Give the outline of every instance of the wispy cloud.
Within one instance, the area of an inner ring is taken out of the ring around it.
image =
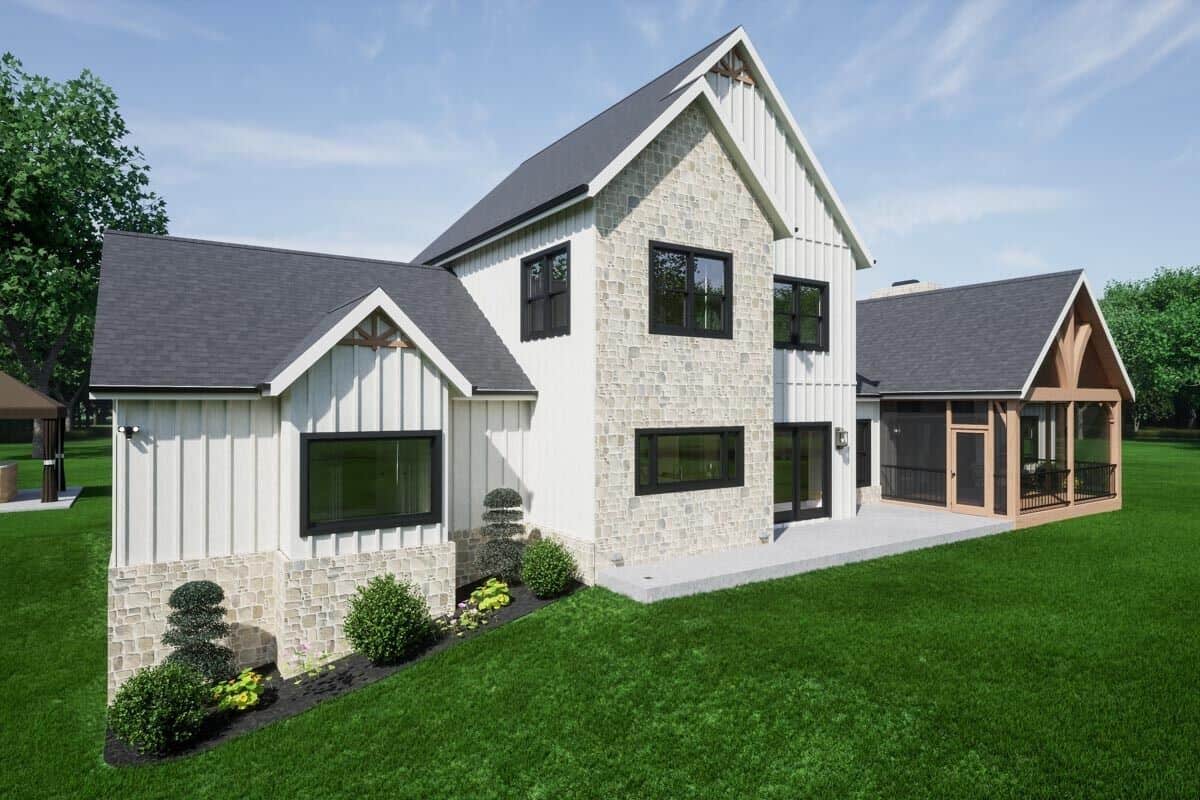
[[[1050,268],[1045,258],[1035,251],[1019,246],[1010,246],[1003,249],[996,254],[996,261],[1000,267],[1009,272],[1024,273],[1034,273],[1046,271]]]
[[[225,161],[232,159],[283,167],[346,166],[353,167],[390,167],[442,163],[479,154],[481,143],[469,143],[452,134],[439,135],[402,122],[386,122],[356,128],[352,131],[323,135],[262,126],[252,123],[202,119],[161,120],[151,119],[131,122],[131,140],[145,151],[170,150],[202,161]]]
[[[397,6],[398,17],[401,23],[406,26],[421,29],[428,29],[432,23],[436,5],[433,0],[407,0]]]
[[[624,13],[625,20],[647,44],[654,45],[660,43],[662,24],[650,9],[649,5],[626,6]]]
[[[867,201],[859,215],[865,230],[872,234],[886,233],[904,235],[922,227],[975,222],[988,217],[1054,211],[1067,206],[1072,198],[1069,192],[1056,188],[1029,186],[984,185],[953,185],[923,189],[888,193]]]
[[[997,28],[996,18],[1006,4],[1006,0],[970,0],[957,9],[946,26],[934,41],[922,70],[922,96],[932,99],[946,99],[957,95],[966,90],[975,76],[983,57],[985,40],[995,36]]]
[[[161,7],[133,0],[111,0],[105,4],[88,0],[15,0],[21,5],[29,9],[70,23],[104,28],[155,40],[166,40],[177,34],[189,35],[215,41],[227,38],[221,32],[194,22],[179,14]]]
[[[1066,127],[1084,110],[1108,94],[1135,82],[1178,51],[1200,40],[1200,7],[1178,0],[1157,0],[1151,3],[1127,3],[1116,0],[1081,0],[1050,20],[1049,24],[1032,32],[1018,48],[1017,62],[1025,80],[1032,82],[1037,98],[1027,110],[1023,120],[1024,126],[1044,135],[1055,135]]]

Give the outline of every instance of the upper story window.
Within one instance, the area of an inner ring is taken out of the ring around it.
[[[525,341],[568,334],[570,330],[570,245],[568,243],[525,258],[521,262],[521,340]]]
[[[814,351],[829,351],[828,283],[780,276],[776,276],[774,284],[774,347],[779,348],[789,348]]]
[[[653,333],[722,338],[732,338],[732,258],[731,254],[650,242],[650,313],[649,330]]]

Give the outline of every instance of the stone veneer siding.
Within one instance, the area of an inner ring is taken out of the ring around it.
[[[860,506],[864,504],[881,502],[881,485],[873,485],[864,487],[857,487],[857,504]]]
[[[759,533],[772,528],[773,354],[771,289],[773,280],[772,228],[697,105],[681,114],[599,194],[595,202],[597,233],[597,307],[608,311],[597,315],[596,489],[597,538],[593,557],[603,565],[617,552],[629,564],[759,543]],[[650,239],[733,253],[733,339],[721,339],[649,334],[649,244]],[[634,495],[635,428],[723,426],[744,426],[744,487],[639,496]]]
[[[108,625],[108,696],[110,701],[118,687],[142,667],[161,663],[172,650],[160,641],[166,627],[169,593],[189,580],[213,580],[226,591],[227,618],[233,629],[227,643],[233,648],[238,666],[256,666],[275,660],[284,676],[294,674],[295,649],[303,643],[341,655],[350,651],[342,633],[342,622],[355,589],[374,576],[388,572],[415,583],[425,595],[434,616],[448,614],[454,606],[455,544],[451,543],[332,557],[290,560],[280,551],[114,568],[109,570]]]

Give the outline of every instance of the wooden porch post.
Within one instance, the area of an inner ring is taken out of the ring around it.
[[[1020,446],[1020,401],[1010,400],[1005,403],[1007,426],[1007,489],[1008,493],[1007,508],[1010,518],[1016,519],[1020,512],[1020,483],[1022,472]]]
[[[1123,469],[1122,464],[1122,438],[1123,434],[1122,417],[1122,400],[1117,400],[1111,407],[1111,416],[1109,422],[1109,463],[1114,464],[1113,481],[1113,491],[1119,503],[1123,505],[1122,478]]]

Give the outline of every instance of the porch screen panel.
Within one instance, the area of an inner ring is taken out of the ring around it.
[[[1076,403],[1075,444],[1075,462],[1099,463],[1108,464],[1110,459],[1109,424],[1107,408],[1099,403],[1082,403]]]
[[[890,498],[942,505],[946,503],[945,486],[946,464],[946,424],[944,403],[920,401],[886,401],[881,404],[881,420],[880,453],[882,496]]]

